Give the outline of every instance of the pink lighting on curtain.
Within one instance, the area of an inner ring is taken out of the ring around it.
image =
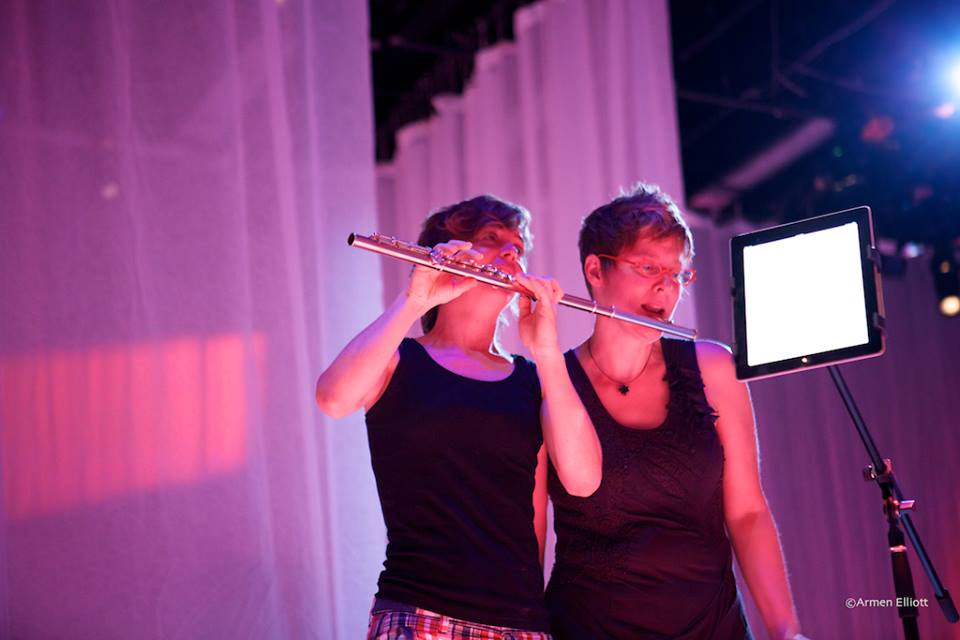
[[[0,433],[0,449],[3,453],[4,506],[9,518],[17,520],[94,503],[142,491],[196,482],[206,477],[236,470],[247,461],[249,413],[262,403],[265,348],[263,335],[245,336],[228,334],[206,338],[187,337],[130,347],[105,347],[14,356],[0,360],[0,416],[5,427]]]
[[[0,428],[0,638],[264,638],[354,638],[362,635],[383,554],[383,528],[360,415],[332,424],[317,411],[312,393],[317,374],[361,326],[380,313],[379,263],[354,258],[344,241],[350,231],[375,229],[373,130],[367,5],[356,0],[227,2],[112,2],[52,3],[15,0],[0,7]]]

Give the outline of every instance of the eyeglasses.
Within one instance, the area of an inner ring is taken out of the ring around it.
[[[672,280],[681,286],[686,287],[694,282],[696,275],[696,269],[685,269],[677,273],[671,273],[659,264],[647,262],[637,262],[605,254],[597,254],[599,258],[604,258],[623,263],[628,264],[634,272],[643,277],[648,278],[660,278],[665,273],[669,273]]]

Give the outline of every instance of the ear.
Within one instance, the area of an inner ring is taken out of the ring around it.
[[[600,258],[594,254],[590,254],[585,259],[583,268],[585,276],[591,287],[594,292],[603,285],[602,267]]]

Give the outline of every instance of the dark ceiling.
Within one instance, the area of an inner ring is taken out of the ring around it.
[[[960,238],[960,114],[938,118],[933,111],[952,97],[960,112],[960,88],[951,96],[944,78],[951,56],[960,60],[960,2],[948,0],[908,2],[853,0],[834,2],[823,0],[670,0],[671,24],[684,175],[688,204],[730,173],[815,117],[834,122],[833,135],[762,182],[738,190],[724,205],[703,212],[722,223],[737,217],[764,224],[790,221],[865,203],[873,207],[878,234],[899,242],[941,245]],[[405,124],[431,115],[430,97],[438,93],[461,92],[471,75],[476,50],[512,36],[512,14],[525,0],[370,0],[371,28],[378,159],[387,160],[394,154],[394,132]]]

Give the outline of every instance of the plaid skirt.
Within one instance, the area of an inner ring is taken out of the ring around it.
[[[378,598],[375,602],[371,612],[367,640],[553,640],[549,633],[488,625],[461,620],[409,605]]]

